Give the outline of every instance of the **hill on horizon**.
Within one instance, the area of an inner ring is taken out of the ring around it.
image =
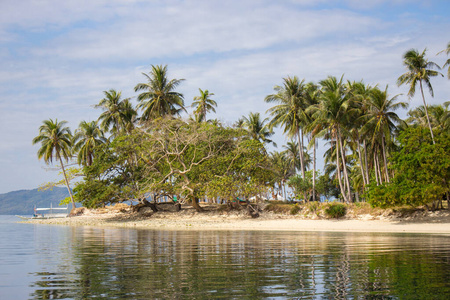
[[[62,200],[69,196],[67,188],[63,187],[54,187],[52,190],[38,191],[38,189],[28,190],[21,190],[0,194],[0,215],[32,215],[33,213],[34,207],[48,207],[51,205],[56,208]]]

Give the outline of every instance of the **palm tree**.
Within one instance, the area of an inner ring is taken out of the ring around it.
[[[103,133],[99,127],[96,121],[87,122],[83,121],[79,123],[79,128],[75,132],[73,139],[73,151],[78,153],[78,164],[88,166],[92,164],[94,157],[94,148],[97,146],[106,142],[106,140],[103,135]]]
[[[183,109],[185,111],[183,95],[175,91],[176,87],[185,79],[175,79],[169,80],[167,77],[167,66],[157,65],[156,66],[152,65],[152,69],[148,74],[142,73],[146,78],[148,82],[146,83],[139,83],[134,87],[135,92],[144,91],[138,95],[137,99],[139,103],[137,107],[142,110],[141,122],[147,122],[165,115],[178,115]]]
[[[205,121],[207,112],[212,111],[215,113],[215,107],[217,107],[217,103],[212,99],[209,98],[215,94],[211,93],[207,90],[203,91],[204,90],[199,89],[200,93],[200,96],[198,96],[194,97],[192,107],[197,109],[193,112],[198,122],[202,122]]]
[[[292,140],[288,141],[286,145],[283,145],[284,151],[286,154],[287,159],[291,162],[295,169],[296,170],[300,170],[300,160],[298,150],[298,143]],[[312,161],[311,157],[308,152],[304,150],[303,152],[305,167],[309,168]]]
[[[429,107],[430,122],[433,129],[438,128],[442,130],[450,130],[450,112],[449,108],[450,102],[447,102],[442,105],[433,105]],[[409,117],[406,121],[411,124],[416,125],[423,126],[427,126],[427,122],[424,107],[420,106],[412,110],[408,111],[408,115]]]
[[[51,119],[45,120],[39,129],[39,135],[32,140],[33,145],[41,142],[41,147],[37,153],[39,161],[42,157],[47,165],[48,164],[53,162],[53,158],[55,158],[60,162],[66,184],[71,200],[73,209],[76,208],[72,192],[69,185],[63,162],[63,157],[67,161],[71,158],[72,136],[70,129],[64,126],[68,123],[65,121],[58,122],[56,118],[53,122],[53,120]]]
[[[283,126],[284,133],[290,138],[297,136],[298,140],[298,150],[300,158],[302,177],[305,178],[305,170],[303,152],[303,133],[302,129],[305,122],[305,108],[304,93],[305,85],[304,80],[300,81],[297,76],[291,77],[283,78],[283,86],[275,86],[274,89],[276,93],[266,96],[265,102],[271,103],[274,102],[279,104],[267,110],[273,118],[268,125],[272,128],[280,125]]]
[[[423,88],[423,83],[427,86],[432,97],[434,97],[432,86],[430,82],[431,77],[434,77],[439,75],[444,76],[439,72],[431,69],[434,68],[441,69],[436,63],[429,61],[425,58],[426,50],[425,48],[421,54],[415,49],[411,49],[405,53],[403,57],[404,59],[403,63],[406,67],[408,71],[404,74],[399,77],[397,81],[398,86],[405,84],[409,84],[410,88],[408,92],[408,95],[411,99],[415,94],[416,85],[419,84],[420,89],[430,131],[433,143],[435,143],[434,138],[433,132],[431,126],[428,114],[427,105],[424,97]]]
[[[348,116],[347,111],[349,104],[348,97],[346,97],[345,88],[343,84],[343,77],[338,81],[336,77],[330,77],[319,82],[322,89],[319,99],[319,104],[308,107],[307,112],[311,114],[313,121],[311,125],[313,137],[321,137],[334,139],[336,148],[336,162],[339,184],[342,196],[346,202],[351,202],[351,196],[350,185],[346,165],[346,160],[344,146],[345,125],[346,125]],[[341,160],[344,178],[344,186],[342,183],[340,171]]]
[[[295,168],[292,161],[287,158],[287,153],[283,151],[284,152],[278,152],[276,151],[269,154],[269,160],[271,165],[271,169],[274,175],[276,184],[277,184],[281,192],[282,196],[286,199],[286,190],[285,185],[288,179],[295,174]]]
[[[243,116],[243,127],[248,133],[249,137],[262,143],[262,144],[271,143],[275,146],[277,145],[273,141],[268,138],[275,133],[267,126],[268,118],[261,119],[260,113],[254,113],[250,112],[248,117]]]
[[[121,99],[121,92],[118,92],[113,89],[108,90],[110,91],[104,91],[105,97],[99,101],[95,108],[100,108],[104,111],[99,117],[100,124],[100,128],[105,132],[110,131],[113,137],[122,132],[130,132],[134,126],[135,118],[137,114],[132,105],[129,98]]]
[[[450,57],[445,63],[443,67],[447,67],[448,65],[448,70],[447,75],[450,80]],[[445,52],[448,56],[450,53],[450,41],[447,45],[447,48],[439,52],[438,54]]]
[[[367,103],[369,106],[367,113],[362,117],[364,124],[361,130],[364,133],[370,133],[372,140],[378,139],[381,143],[381,151],[383,158],[386,182],[390,182],[387,164],[386,143],[391,141],[391,137],[396,128],[396,124],[403,122],[400,118],[394,111],[401,107],[405,109],[408,107],[408,103],[404,102],[397,102],[398,95],[395,96],[389,99],[388,92],[387,93],[388,86],[386,86],[384,92],[377,88],[373,88]],[[378,144],[373,141],[372,145]]]

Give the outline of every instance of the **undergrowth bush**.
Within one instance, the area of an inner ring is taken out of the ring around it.
[[[344,204],[338,203],[329,203],[325,209],[324,211],[326,216],[329,218],[340,218],[346,215],[346,207]]]
[[[279,213],[291,213],[293,206],[292,204],[289,204],[281,202],[276,202],[274,201],[272,202],[266,206],[265,210],[270,212]]]
[[[296,204],[291,208],[290,213],[292,215],[296,215],[301,209],[301,207],[297,204]]]

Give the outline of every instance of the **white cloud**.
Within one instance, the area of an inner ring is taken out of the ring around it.
[[[140,72],[149,72],[151,64],[168,64],[170,78],[186,78],[180,88],[188,106],[198,93],[198,88],[207,89],[214,93],[218,105],[216,117],[230,123],[251,111],[265,112],[269,106],[263,100],[266,95],[272,93],[274,85],[281,84],[283,76],[294,75],[316,82],[329,75],[340,76],[345,73],[345,80],[363,80],[371,84],[389,85],[390,94],[407,93],[407,87],[396,87],[396,78],[405,71],[400,58],[408,48],[429,49],[429,57],[441,65],[446,56],[433,56],[445,47],[448,41],[443,39],[447,34],[448,22],[445,14],[435,23],[415,18],[421,11],[385,20],[378,19],[387,1],[370,1],[365,4],[368,10],[351,1],[346,2],[350,10],[334,1],[295,0],[284,2],[262,1],[119,1],[19,1],[5,0],[0,2],[0,114],[1,162],[0,193],[18,187],[33,188],[54,175],[41,169],[44,164],[36,159],[37,146],[31,147],[31,141],[42,121],[49,118],[66,119],[73,130],[83,120],[94,120],[100,112],[92,108],[103,96],[103,91],[113,88],[121,91],[124,97],[136,96],[132,88],[145,79]],[[428,103],[441,103],[450,99],[447,79],[436,78],[433,82],[436,98],[426,95]],[[415,97],[410,106],[420,105],[422,99]],[[277,136],[277,142],[281,144],[285,137]],[[401,1],[390,2],[402,8]]]

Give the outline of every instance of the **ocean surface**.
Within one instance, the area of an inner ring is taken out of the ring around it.
[[[450,299],[450,235],[357,233],[228,231],[166,231],[23,224],[15,216],[0,216],[0,299],[252,299]]]

